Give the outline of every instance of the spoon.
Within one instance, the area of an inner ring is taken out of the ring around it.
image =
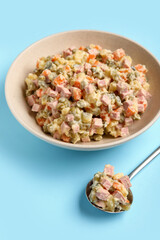
[[[160,148],[159,146],[156,150],[139,165],[128,175],[130,180],[136,175],[150,162],[159,154],[160,154]],[[86,191],[86,196],[88,200],[92,205],[93,206],[102,211],[109,213],[119,213],[124,212],[123,210],[114,212],[109,211],[105,210],[104,210],[100,207],[96,206],[95,204],[90,201],[89,196],[90,193],[92,188],[91,189],[92,182],[93,184],[93,179],[87,184]],[[127,197],[131,204],[132,204],[133,200],[133,195],[131,190],[129,188],[128,195]]]

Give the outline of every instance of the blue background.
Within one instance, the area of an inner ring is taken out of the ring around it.
[[[80,152],[61,149],[48,144],[38,139],[24,129],[13,117],[6,104],[4,93],[4,85],[7,72],[12,62],[19,53],[32,43],[48,35],[59,32],[76,29],[94,29],[107,31],[123,35],[140,43],[160,59],[160,33],[159,28],[160,18],[158,1],[100,1],[45,1],[19,1],[1,1],[0,27],[1,31],[0,38],[0,240],[15,240],[68,239],[72,240],[87,239],[138,239],[154,239],[159,233],[159,221],[160,209],[159,205],[160,193],[159,177],[160,165],[160,155],[132,180],[134,200],[131,210],[125,213],[117,215],[106,214],[93,208],[87,201],[84,194],[85,186],[97,170],[101,171],[106,163],[114,164],[116,172],[121,171],[127,174],[132,170],[159,145],[160,135],[160,119],[151,128],[134,140],[112,149],[93,152]]]

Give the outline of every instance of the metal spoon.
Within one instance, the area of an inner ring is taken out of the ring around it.
[[[136,175],[149,163],[159,154],[160,154],[160,148],[159,146],[156,150],[139,165],[128,175],[130,180]],[[91,186],[93,182],[93,178],[87,185],[86,190],[86,196],[88,200],[92,205],[93,206],[102,211],[109,213],[120,213],[125,211],[119,211],[113,212],[105,210],[104,210],[100,207],[96,206],[95,204],[90,201],[89,196],[89,195],[91,191]],[[129,188],[129,192],[127,197],[131,204],[132,204],[133,200],[133,195],[131,190]]]

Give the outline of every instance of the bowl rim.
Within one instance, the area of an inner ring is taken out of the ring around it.
[[[140,44],[124,36],[110,32],[105,31],[81,29],[79,30],[74,30],[61,32],[53,34],[52,34],[37,41],[33,43],[27,47],[21,52],[20,52],[10,66],[10,67],[7,73],[5,83],[5,96],[7,104],[11,112],[17,121],[26,129],[35,136],[46,142],[50,143],[50,144],[64,148],[75,150],[82,150],[86,151],[95,150],[100,150],[109,148],[117,146],[130,140],[138,136],[144,132],[149,128],[156,122],[160,115],[160,109],[153,119],[146,125],[138,131],[137,132],[126,137],[117,138],[117,142],[103,143],[96,145],[87,145],[87,143],[83,144],[79,144],[79,143],[75,144],[71,143],[67,143],[53,138],[49,139],[47,135],[42,131],[42,134],[36,133],[38,132],[31,127],[19,117],[11,103],[10,99],[8,95],[8,90],[7,92],[9,81],[9,77],[10,73],[14,67],[14,66],[23,53],[24,55],[28,50],[36,45],[36,44],[51,38],[54,36],[58,36],[69,33],[88,32],[92,32],[103,33],[111,35],[122,38],[122,39],[127,40],[142,48],[144,50],[149,53],[158,64],[160,68],[160,63],[156,57],[147,49]]]

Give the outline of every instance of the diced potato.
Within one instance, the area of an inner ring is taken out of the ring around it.
[[[143,88],[147,91],[149,91],[150,86],[148,82],[146,82],[143,84]]]
[[[113,53],[111,51],[106,49],[102,49],[100,52],[100,55],[103,57],[108,56],[106,55]]]
[[[99,141],[102,140],[102,136],[97,134],[93,136],[93,138],[95,141]]]
[[[96,130],[96,134],[103,135],[104,131],[104,129],[103,128],[99,128],[97,129]]]
[[[114,175],[113,178],[114,180],[118,180],[120,178],[124,176],[124,174],[122,173],[118,173]]]
[[[82,61],[85,55],[86,55],[85,52],[78,50],[77,50],[74,55],[73,57],[76,63],[80,64]]]
[[[62,115],[67,115],[69,113],[70,109],[68,106],[67,108],[63,108],[61,112],[62,112]]]
[[[117,83],[115,82],[111,82],[109,88],[109,92],[115,92],[117,89]]]
[[[92,120],[92,114],[91,113],[83,112],[82,113],[82,122],[86,123],[90,123]]]
[[[132,90],[136,91],[141,89],[142,87],[139,81],[137,80],[133,80],[135,81],[131,81],[130,84]]]
[[[107,200],[107,210],[113,212],[114,212],[115,206],[115,201],[112,195],[110,195]]]

